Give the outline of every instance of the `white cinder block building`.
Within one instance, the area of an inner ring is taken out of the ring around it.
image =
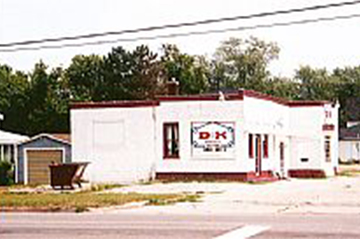
[[[326,101],[289,101],[247,90],[240,90],[235,93],[186,96],[163,96],[154,101],[127,101],[74,103],[71,108],[72,154],[74,161],[91,161],[85,177],[93,182],[111,182],[122,183],[144,181],[154,178],[162,179],[171,178],[222,178],[234,180],[251,180],[257,178],[286,177],[318,177],[334,175],[338,166],[338,110],[339,106]]]

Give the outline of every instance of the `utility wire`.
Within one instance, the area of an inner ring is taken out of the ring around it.
[[[51,42],[56,42],[68,40],[74,40],[87,39],[91,38],[108,36],[113,35],[119,35],[131,33],[147,32],[157,30],[162,30],[170,28],[176,28],[193,26],[209,24],[223,22],[233,21],[243,19],[248,19],[265,17],[278,15],[282,15],[294,13],[298,13],[323,9],[334,8],[353,5],[360,4],[360,0],[354,1],[348,1],[344,2],[334,3],[323,5],[316,5],[308,7],[300,8],[296,8],[285,10],[280,10],[269,12],[265,12],[247,15],[242,15],[238,16],[204,20],[192,22],[186,22],[174,24],[169,24],[158,26],[153,26],[141,28],[124,30],[116,31],[112,31],[100,33],[94,33],[82,35],[62,37],[56,38],[46,38],[38,40],[28,40],[19,42],[15,42],[0,44],[0,48],[8,47],[12,47],[22,45],[28,45],[44,43]]]
[[[356,18],[360,17],[360,14],[353,14],[351,15],[345,15],[341,16],[327,17],[312,19],[306,19],[295,21],[286,22],[282,22],[267,24],[262,24],[250,26],[245,26],[230,28],[209,30],[205,31],[195,31],[184,33],[176,33],[143,37],[130,38],[126,38],[111,40],[104,40],[100,41],[79,43],[48,46],[30,47],[22,47],[10,49],[0,49],[0,52],[10,52],[25,51],[47,49],[57,49],[71,47],[79,47],[91,45],[95,45],[108,44],[122,42],[131,42],[143,40],[152,40],[161,38],[165,38],[184,37],[194,35],[201,35],[221,33],[233,31],[239,31],[252,30],[262,28],[282,27],[287,26],[314,23],[322,22],[327,21],[344,20],[349,19]]]

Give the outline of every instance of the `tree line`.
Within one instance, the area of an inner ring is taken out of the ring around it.
[[[130,51],[120,46],[113,48],[105,55],[76,55],[67,68],[58,67],[50,69],[41,61],[35,64],[34,69],[27,73],[15,70],[9,66],[0,63],[0,112],[4,114],[5,118],[2,124],[2,129],[29,135],[33,135],[42,132],[69,132],[69,103],[76,101],[137,100],[153,99],[158,95],[164,94],[166,90],[166,83],[174,78],[179,82],[180,94],[196,94],[212,92],[233,90],[241,88],[254,90],[275,96],[295,100],[322,100],[339,101],[341,105],[340,116],[340,124],[344,125],[346,121],[360,119],[360,66],[353,67],[337,68],[330,72],[325,69],[318,69],[307,66],[300,66],[292,78],[272,76],[268,69],[269,63],[279,57],[279,48],[276,43],[265,41],[252,37],[248,39],[231,38],[221,43],[212,57],[192,55],[181,52],[177,46],[169,44],[164,44],[159,53],[152,52],[148,46],[141,45]]]

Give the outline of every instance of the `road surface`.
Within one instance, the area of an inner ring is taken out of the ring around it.
[[[349,215],[343,214],[270,214],[263,215],[259,214],[248,214],[236,213],[224,215],[186,214],[173,214],[165,213],[161,214],[128,212],[117,211],[104,213],[98,212],[76,213],[0,213],[0,238],[126,238],[149,238],[153,239],[166,238],[228,238],[232,236],[256,238],[360,238],[360,214]],[[249,233],[249,229],[251,233],[246,236],[245,232]]]

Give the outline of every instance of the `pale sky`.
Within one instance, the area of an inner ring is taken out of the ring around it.
[[[223,0],[219,1],[191,0],[174,1],[164,0],[135,0],[129,1],[97,0],[0,0],[0,43],[5,43],[46,38],[50,38],[108,31],[116,31],[135,28],[195,21],[213,18],[227,17],[257,13],[261,12],[304,7],[321,4],[341,2],[345,0]],[[279,58],[270,65],[271,74],[283,76],[291,76],[300,65],[308,65],[321,68],[325,67],[330,70],[336,67],[353,66],[360,65],[360,18],[284,27],[279,27],[206,35],[121,43],[109,44],[76,48],[67,48],[50,50],[22,51],[7,53],[0,52],[0,63],[9,65],[18,70],[30,71],[41,58],[50,67],[62,66],[67,67],[72,57],[78,54],[107,54],[113,47],[121,45],[130,50],[141,44],[148,44],[153,51],[158,51],[162,43],[172,43],[178,45],[182,51],[191,54],[201,54],[211,57],[219,43],[231,37],[246,38],[254,36],[266,41],[277,42],[281,50]],[[127,38],[181,32],[198,31],[264,24],[275,22],[285,22],[304,19],[354,14],[360,13],[360,4],[329,10],[323,10],[285,16],[271,17],[237,21],[232,23],[218,24],[188,28],[104,38],[106,39]]]

